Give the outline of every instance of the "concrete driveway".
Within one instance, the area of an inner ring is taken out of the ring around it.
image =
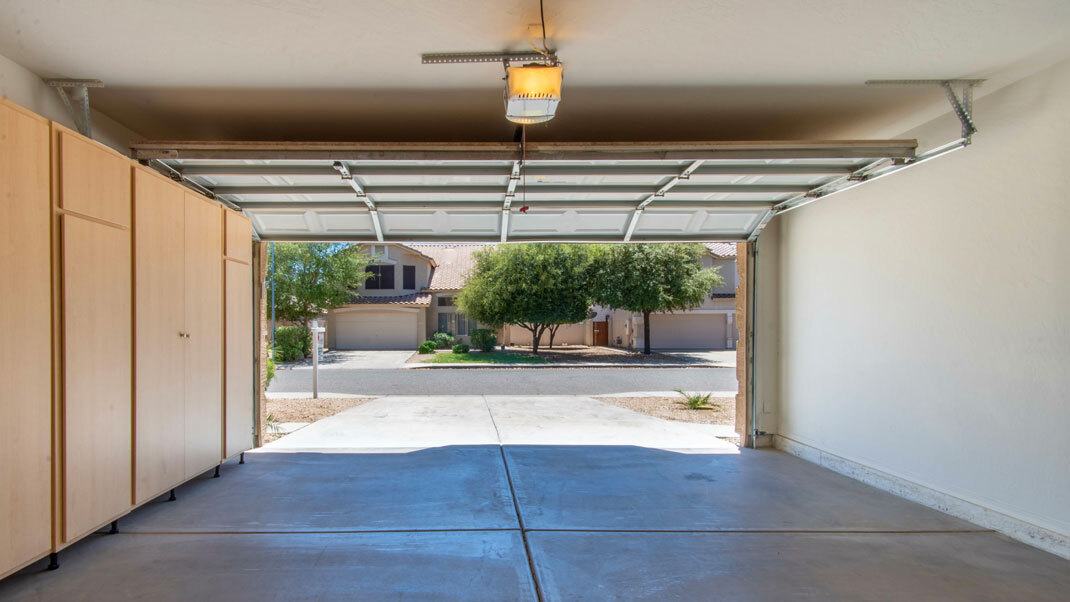
[[[405,362],[415,351],[409,350],[332,350],[324,353],[323,359],[319,365],[320,369],[327,370],[399,369],[404,367]],[[279,363],[276,370],[285,371],[312,371],[312,360],[308,359],[301,362]]]
[[[196,600],[778,600],[1005,599],[1064,600],[1070,581],[1063,559],[777,451],[737,450],[696,425],[669,423],[579,397],[461,396],[384,398],[328,418],[245,457],[245,465],[227,461],[218,480],[207,473],[178,488],[175,503],[165,495],[120,520],[119,534],[88,537],[61,552],[61,570],[46,572],[44,560],[0,583],[0,599],[34,600],[113,599]]]

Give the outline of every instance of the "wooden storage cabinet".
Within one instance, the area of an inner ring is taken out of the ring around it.
[[[0,390],[0,416],[6,431],[0,438],[0,579],[125,515],[128,511],[252,446],[254,372],[250,222],[100,144],[0,98],[0,277],[10,285],[0,288],[2,330],[14,343],[0,348],[2,365],[16,366]]]
[[[50,248],[50,188],[49,121],[0,99],[0,278],[5,283],[0,292],[0,329],[8,343],[0,347],[0,364],[10,368],[0,391],[0,418],[4,426],[0,441],[0,578],[47,554],[51,547],[52,394]]]
[[[144,168],[134,170],[136,319],[135,470],[135,503],[146,502],[186,479],[185,446],[185,355],[187,351],[184,306],[185,238],[184,234],[185,194],[180,186]]]
[[[126,230],[65,214],[62,219],[64,313],[63,317],[64,399],[64,521],[63,541],[71,542],[130,509],[132,439],[131,316],[130,232]]]
[[[190,478],[218,464],[222,456],[223,390],[223,304],[222,248],[223,208],[192,194],[185,193],[185,316],[187,337],[185,393],[186,478]]]
[[[54,126],[53,151],[54,171],[53,198],[56,274],[58,324],[57,353],[56,447],[59,458],[55,547],[62,547],[128,511],[132,506],[133,332],[132,295],[131,174],[129,162],[115,152],[58,126]]]
[[[222,209],[148,169],[135,168],[135,254],[137,335],[136,339],[137,375],[136,415],[135,502],[142,503],[218,464],[222,454],[223,393],[222,386],[223,370]]]
[[[226,244],[226,256],[224,261],[225,279],[225,431],[224,457],[230,457],[253,447],[254,345],[253,325],[252,256],[252,235],[250,222],[241,215],[227,211],[225,224]]]

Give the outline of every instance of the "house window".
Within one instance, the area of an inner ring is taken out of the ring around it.
[[[374,265],[366,267],[366,271],[373,275],[365,282],[365,289],[370,290],[392,290],[395,288],[394,283],[394,265]]]
[[[406,265],[403,268],[403,289],[408,290],[416,290],[416,266]]]
[[[454,313],[438,313],[438,332],[446,332],[458,336],[468,336],[470,327],[475,328],[476,324],[470,321],[464,314]]]
[[[437,305],[440,307],[453,307],[455,304],[454,297],[448,297],[440,296],[437,300]]]

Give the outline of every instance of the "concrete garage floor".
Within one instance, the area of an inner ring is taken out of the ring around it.
[[[583,398],[467,397],[447,398],[390,398],[372,402],[315,424],[246,457],[246,465],[227,462],[219,480],[207,473],[179,489],[177,502],[154,501],[121,521],[119,535],[94,535],[61,553],[61,570],[48,573],[41,562],[0,583],[0,600],[536,600],[900,600],[1063,600],[1070,589],[1070,563],[971,524],[886,493],[778,451],[738,450],[682,423],[667,423]]]

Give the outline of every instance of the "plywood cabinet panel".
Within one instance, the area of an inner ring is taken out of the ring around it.
[[[182,187],[142,168],[136,168],[134,175],[134,205],[136,365],[135,392],[135,503],[143,502],[183,481],[186,475],[185,456],[184,366],[186,349],[184,314],[184,243],[185,193]]]
[[[62,541],[72,541],[131,508],[132,408],[131,234],[129,230],[105,225],[65,214],[61,220],[63,304],[62,309],[64,385],[63,396],[64,517]]]
[[[4,424],[0,446],[0,577],[48,552],[51,542],[51,442],[50,237],[49,126],[46,120],[0,101],[0,283],[0,330],[9,344],[0,345],[0,365],[10,368],[0,389],[0,424]]]
[[[222,456],[223,334],[223,305],[222,272],[223,224],[222,208],[187,192],[185,198],[185,321],[188,334],[185,368],[185,405],[186,476],[191,477],[218,464]]]
[[[63,209],[125,226],[130,226],[130,180],[131,176],[130,161],[114,152],[71,132],[60,129],[58,137],[58,144],[60,173],[59,182],[60,189],[59,206]]]
[[[225,211],[226,219],[225,223],[226,245],[225,252],[226,256],[247,263],[251,263],[252,257],[252,231],[250,221],[243,216],[232,211]]]
[[[226,375],[225,383],[225,457],[229,457],[251,448],[253,444],[253,413],[254,355],[253,330],[252,269],[250,265],[227,260],[225,264],[225,333],[226,337],[225,352]]]

